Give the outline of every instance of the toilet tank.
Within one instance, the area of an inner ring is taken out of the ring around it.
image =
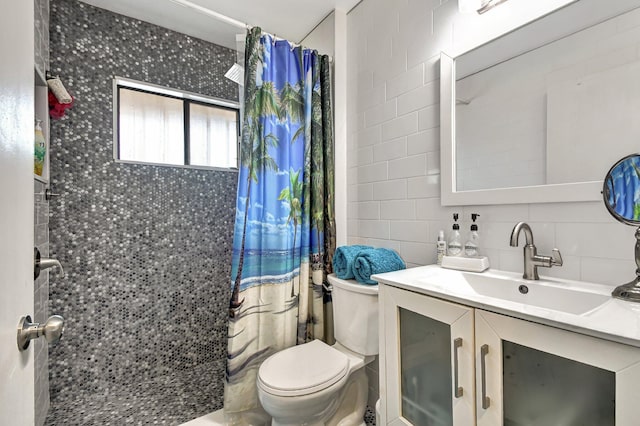
[[[356,353],[364,355],[375,355],[379,353],[378,340],[379,321],[378,316],[378,285],[365,285],[353,280],[343,280],[332,274],[327,277],[333,287],[332,294],[334,329],[334,334],[337,342]]]

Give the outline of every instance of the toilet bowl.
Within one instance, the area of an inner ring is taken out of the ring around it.
[[[337,342],[332,346],[317,340],[280,351],[263,362],[259,369],[257,383],[259,399],[263,407],[272,417],[272,425],[281,426],[290,425],[333,426],[339,424],[343,426],[364,426],[363,418],[367,403],[368,383],[364,366],[373,360],[378,351],[378,321],[377,286],[367,286],[352,281],[342,280],[330,275],[329,280],[333,286],[334,330]]]

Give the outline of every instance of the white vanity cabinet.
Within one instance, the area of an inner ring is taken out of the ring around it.
[[[386,412],[386,420],[382,424],[397,425],[469,425],[475,424],[474,363],[474,309],[385,285],[379,285],[381,331],[385,332],[380,337],[380,394],[383,399],[381,409]]]
[[[610,341],[475,308],[386,285],[380,285],[381,321],[380,375],[381,423],[387,425],[485,426],[520,425],[632,426],[640,424],[640,415],[636,405],[640,399],[640,348]]]

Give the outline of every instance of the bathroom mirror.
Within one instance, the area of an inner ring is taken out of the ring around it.
[[[614,164],[605,177],[602,193],[605,205],[610,214],[619,221],[625,224],[638,227],[636,231],[635,257],[637,266],[635,279],[628,283],[618,287],[612,292],[612,296],[625,300],[640,302],[640,154],[633,154],[623,158]]]
[[[596,0],[580,0],[463,54],[441,54],[441,137],[442,205],[462,205],[594,201],[600,198],[601,178],[612,163],[635,148],[640,137],[640,65],[640,0],[622,0],[611,2]]]

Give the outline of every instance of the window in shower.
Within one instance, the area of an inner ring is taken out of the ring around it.
[[[238,164],[239,116],[239,105],[235,102],[218,99],[121,78],[115,78],[114,84],[114,153],[116,160],[127,162],[212,168],[237,169]]]

